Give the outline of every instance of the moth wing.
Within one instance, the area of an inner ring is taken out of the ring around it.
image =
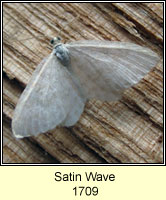
[[[74,124],[79,118],[83,110],[84,106],[84,102],[81,97],[79,93],[78,89],[73,82],[71,77],[68,71],[65,67],[60,64],[55,55],[51,54],[48,58],[41,62],[41,64],[37,67],[32,76],[30,81],[25,89],[22,94],[17,104],[16,108],[14,112],[12,123],[12,130],[15,137],[20,138],[39,134],[55,128],[56,126],[61,124],[70,126]]]
[[[102,100],[114,101],[120,99],[124,90],[139,82],[156,64],[159,60],[158,56],[154,52],[147,48],[142,47],[138,45],[130,43],[117,42],[103,41],[78,41],[66,45],[66,48],[70,51],[71,65],[71,70],[79,79],[84,95],[88,98],[94,98]]]

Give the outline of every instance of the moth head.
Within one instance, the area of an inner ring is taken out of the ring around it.
[[[61,39],[58,35],[57,37],[55,37],[50,40],[50,44],[54,47],[55,46],[59,43],[60,43]]]

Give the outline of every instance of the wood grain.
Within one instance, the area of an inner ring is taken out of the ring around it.
[[[163,163],[163,69],[162,62],[163,40],[163,3],[3,3],[3,127],[3,162],[6,163],[148,163]],[[87,103],[84,111],[78,123],[74,126],[70,128],[57,128],[53,131],[36,137],[17,140],[12,136],[11,129],[11,122],[13,111],[18,99],[29,80],[33,71],[43,58],[47,56],[51,51],[49,45],[49,41],[53,36],[61,35],[64,42],[86,39],[102,39],[116,41],[126,41],[136,43],[150,48],[157,53],[161,57],[160,61],[157,65],[140,83],[126,91],[120,101],[116,102],[103,102],[96,100],[92,100]]]

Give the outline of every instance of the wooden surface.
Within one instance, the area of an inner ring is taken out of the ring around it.
[[[163,163],[163,69],[162,62],[163,40],[163,7],[162,3],[3,3],[3,92],[3,162],[6,163]],[[102,39],[116,41],[126,41],[136,43],[150,48],[157,53],[161,57],[160,61],[157,65],[140,83],[126,91],[120,101],[114,102],[103,102],[96,100],[92,100],[87,103],[84,111],[80,119],[76,125],[70,128],[60,127],[51,132],[34,137],[16,140],[12,135],[11,128],[11,121],[14,108],[33,71],[40,61],[51,52],[49,45],[50,38],[59,35],[63,38],[64,42],[86,39]]]

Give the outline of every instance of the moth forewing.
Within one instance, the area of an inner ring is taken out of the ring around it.
[[[139,82],[151,69],[155,66],[159,59],[156,53],[148,49],[135,44],[119,42],[101,41],[79,41],[75,43],[67,44],[67,47],[70,53],[71,62],[71,66],[72,70],[79,79],[83,90],[87,97],[88,98],[94,98],[102,100],[113,101],[120,99],[122,95],[124,90]]]
[[[80,96],[79,92],[76,87],[73,83],[71,76],[66,67],[61,64],[52,52],[51,55],[43,62],[37,68],[34,72],[31,79],[22,94],[18,102],[14,112],[12,123],[12,130],[15,137],[20,138],[30,136],[35,136],[46,131],[54,129],[57,125],[64,124],[74,124],[79,118],[83,110],[84,106],[84,102]],[[68,119],[68,116],[70,116],[70,112],[74,114],[73,118]]]

